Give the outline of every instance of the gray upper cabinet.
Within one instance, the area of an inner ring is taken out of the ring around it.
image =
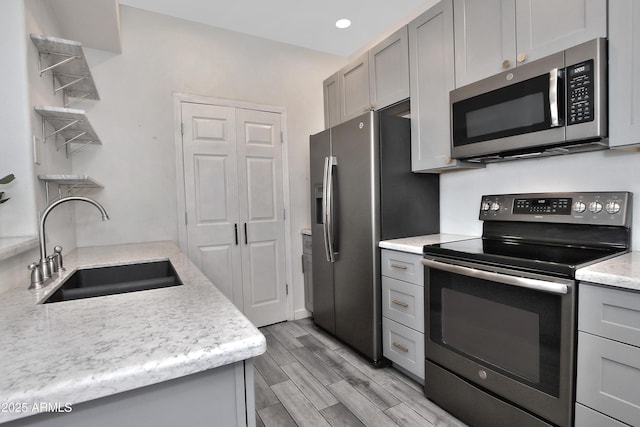
[[[640,3],[633,0],[615,0],[610,2],[609,9],[609,19],[611,23],[609,27],[609,135],[609,145],[613,148],[627,148],[640,149],[640,75],[638,71],[640,67]]]
[[[340,86],[340,106],[342,114],[342,122],[358,116],[371,109],[369,97],[369,76],[368,53],[365,53],[345,67],[339,72]]]
[[[450,158],[449,92],[455,87],[454,70],[453,16],[452,0],[443,0],[409,23],[410,90],[412,157],[412,171],[417,172],[441,172],[445,170],[471,166]]]
[[[369,66],[370,100],[372,107],[377,110],[409,98],[409,64],[408,33],[407,26],[404,26],[369,51]]]
[[[551,54],[598,37],[607,37],[607,0],[454,0],[456,67],[456,88],[465,85],[516,66]]]
[[[325,128],[329,128],[338,124],[341,122],[342,115],[340,107],[340,101],[339,72],[336,72],[323,82],[324,110]]]
[[[324,97],[325,128],[331,127],[362,114],[367,111],[380,109],[409,98],[409,60],[407,27],[404,26],[371,49],[360,56],[323,82]]]

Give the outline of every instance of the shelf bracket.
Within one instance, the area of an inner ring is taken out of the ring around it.
[[[45,127],[46,118],[44,117],[42,118],[43,122],[43,126],[42,127],[43,131],[42,135],[43,137],[43,142],[47,142],[45,141],[52,136],[54,136],[68,128],[71,127],[80,122],[80,120],[76,119],[69,120],[69,123],[62,127],[58,129],[46,136]]]
[[[81,100],[86,98],[91,95],[89,92],[77,97],[74,97],[74,100],[70,101],[68,101],[69,97],[66,93],[67,92],[63,92],[63,95],[64,99],[63,104],[65,108],[70,106]]]
[[[85,143],[84,143],[79,147],[73,150],[69,151],[69,145],[66,145],[66,152],[67,158],[81,151],[89,146],[94,141],[89,141]]]
[[[39,56],[39,60],[40,76],[44,73],[71,61],[75,59],[82,59],[75,55],[70,55],[61,53],[49,52],[41,52]],[[59,56],[66,58],[58,62],[47,67],[43,68],[42,61],[42,56],[45,54]]]
[[[86,76],[79,76],[75,75],[58,73],[54,73],[56,77],[57,76],[64,76],[74,78],[74,80],[68,83],[57,88],[55,86],[55,76],[54,79],[54,94],[66,88],[82,81],[88,79],[88,77]]]

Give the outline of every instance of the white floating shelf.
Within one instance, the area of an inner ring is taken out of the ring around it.
[[[57,185],[58,187],[58,196],[59,198],[63,197],[63,193],[62,189],[65,188],[67,194],[70,195],[76,190],[89,190],[102,189],[105,187],[87,175],[77,175],[55,174],[50,175],[38,175],[38,180],[45,182],[47,203],[50,203],[50,184]]]
[[[31,34],[31,38],[40,54],[40,75],[47,71],[52,71],[54,79],[54,93],[62,90],[66,97],[81,99],[90,99],[99,100],[97,89],[84,55],[81,43],[75,41],[35,34]],[[72,103],[65,102],[65,107]]]
[[[67,155],[75,153],[89,144],[101,144],[101,142],[88,120],[84,110],[44,106],[35,106],[34,109],[43,117],[42,136],[43,143],[49,138],[56,135],[60,135],[64,138],[67,149]],[[44,124],[45,122],[50,124],[54,128],[54,132],[47,135]],[[80,148],[69,152],[68,145],[72,143],[84,145]]]

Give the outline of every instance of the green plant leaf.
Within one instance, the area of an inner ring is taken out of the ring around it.
[[[10,174],[0,179],[0,184],[7,184],[11,182],[15,179],[15,175],[14,174]]]

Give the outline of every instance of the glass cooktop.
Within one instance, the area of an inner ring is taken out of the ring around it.
[[[481,263],[509,268],[523,269],[527,271],[573,278],[576,269],[627,251],[620,248],[601,248],[539,244],[526,242],[477,238],[467,240],[424,246],[424,254],[465,261]]]

